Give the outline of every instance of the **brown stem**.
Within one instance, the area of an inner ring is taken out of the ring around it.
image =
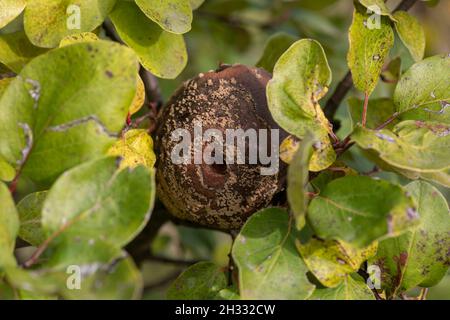
[[[325,116],[331,121],[333,120],[339,106],[346,95],[353,85],[353,81],[349,70],[341,81],[340,81],[332,95],[328,100],[324,108]],[[405,11],[409,10],[418,0],[403,0],[393,11],[393,13],[400,10]]]
[[[367,116],[367,112],[369,99],[369,94],[367,93],[365,93],[364,103],[362,117],[362,127],[366,127]]]
[[[385,121],[377,127],[376,126],[375,130],[380,130],[384,128],[394,120],[396,119],[396,118],[399,114],[400,113],[396,112]]]
[[[335,90],[332,95],[328,100],[324,108],[325,115],[329,120],[333,120],[336,112],[340,104],[346,95],[353,85],[352,75],[350,71],[348,71],[342,80],[338,84]]]
[[[151,73],[141,66],[139,73],[144,84],[146,96],[146,100],[150,105],[154,104],[157,112],[163,104],[163,100],[157,78]]]
[[[418,1],[416,0],[403,0],[393,11],[393,13],[399,11],[407,11]]]
[[[76,219],[69,222],[64,225],[58,230],[55,232],[49,237],[40,245],[29,259],[23,263],[23,267],[28,268],[35,264],[44,251],[47,249],[51,242],[70,226]]]
[[[202,260],[192,260],[176,259],[163,257],[157,256],[152,255],[149,251],[148,254],[148,255],[145,260],[149,260],[164,263],[173,264],[185,266],[189,266],[197,263],[201,261]]]

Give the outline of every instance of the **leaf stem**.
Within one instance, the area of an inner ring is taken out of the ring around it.
[[[362,117],[362,127],[366,127],[367,117],[367,113],[369,98],[369,94],[366,92],[365,94],[363,110]]]

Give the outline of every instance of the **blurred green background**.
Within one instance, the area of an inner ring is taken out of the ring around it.
[[[189,54],[188,66],[176,80],[158,80],[165,102],[181,83],[199,73],[218,68],[219,63],[255,65],[262,53],[267,39],[276,32],[285,32],[296,38],[313,38],[319,41],[324,48],[333,73],[333,80],[328,97],[348,69],[346,59],[348,46],[347,33],[352,17],[353,5],[351,0],[302,0],[298,1],[266,0],[206,0],[202,6],[194,12],[193,30],[185,35]],[[160,230],[152,246],[152,255],[158,257],[147,261],[142,265],[145,282],[144,299],[163,299],[168,286],[189,263],[201,260],[211,260],[226,267],[231,240],[229,235],[218,232],[175,225],[168,221]],[[424,25],[427,40],[425,56],[450,52],[450,0],[420,1],[409,11]],[[428,299],[450,299],[450,272],[437,287],[430,289]],[[402,70],[406,70],[413,62],[404,46],[396,39],[394,48],[390,52],[391,59],[400,56],[402,60]],[[374,165],[360,157],[355,161],[354,156],[358,151],[354,147],[345,158],[346,163],[360,171],[369,171]],[[349,133],[350,125],[346,103],[344,101],[337,113],[342,125],[337,134],[342,137]],[[382,97],[391,95],[395,85],[380,82],[371,98]],[[379,173],[380,177],[403,184],[407,181],[393,173]],[[386,3],[392,10],[400,1],[390,0]],[[449,200],[450,190],[439,187]],[[348,96],[361,96],[356,90],[352,90]]]

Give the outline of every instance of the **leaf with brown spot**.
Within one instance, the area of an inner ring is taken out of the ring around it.
[[[411,230],[398,237],[380,241],[377,255],[370,262],[379,266],[382,272],[382,286],[387,292],[390,297],[418,286],[429,287],[436,285],[446,273],[450,264],[450,257],[448,253],[450,246],[450,213],[448,205],[442,194],[434,187],[426,182],[416,181],[407,185],[406,189],[417,203],[420,217],[420,223],[417,228]]]

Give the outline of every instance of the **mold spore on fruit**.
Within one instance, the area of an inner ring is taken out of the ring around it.
[[[239,229],[252,213],[270,204],[273,197],[280,190],[284,180],[285,168],[281,166],[277,175],[261,175],[262,164],[246,164],[226,163],[226,150],[224,150],[224,164],[194,164],[194,160],[187,164],[174,164],[171,158],[171,152],[178,142],[171,139],[172,131],[179,129],[187,129],[193,137],[194,123],[201,123],[203,130],[217,129],[223,132],[228,129],[241,129],[245,131],[249,129],[280,129],[279,143],[287,134],[276,125],[268,110],[265,89],[271,75],[261,69],[248,67],[241,65],[232,66],[222,66],[219,70],[201,74],[186,82],[175,93],[162,111],[158,120],[156,143],[156,150],[159,157],[157,167],[157,187],[159,197],[171,214],[180,219],[189,221],[202,226],[225,230]],[[203,141],[203,149],[211,142]],[[192,149],[189,155],[193,157]]]

